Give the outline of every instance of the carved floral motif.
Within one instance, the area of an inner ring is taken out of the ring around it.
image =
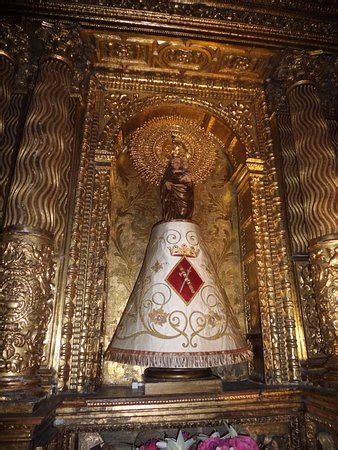
[[[287,83],[287,84],[292,86],[296,82],[304,80],[313,82],[315,84],[323,82],[327,77],[331,75],[334,65],[334,57],[328,54],[315,52],[312,53],[304,50],[287,49],[284,53],[283,57],[276,71],[276,78]]]
[[[300,292],[301,306],[308,354],[310,358],[320,356],[324,347],[323,339],[319,325],[319,318],[318,309],[313,290],[313,281],[311,275],[311,270],[308,262],[296,262],[295,265]]]
[[[337,295],[336,289],[338,268],[338,249],[337,240],[323,241],[316,242],[310,249],[311,270],[313,279],[313,283],[321,325],[321,329],[324,340],[324,350],[327,355],[337,357],[338,355],[338,348]]]
[[[53,291],[52,281],[54,277],[53,251],[50,243],[26,237],[7,235],[0,245],[1,262],[0,309],[0,321],[1,325],[0,334],[1,353],[0,358],[0,371],[22,374],[32,369],[36,369],[41,361],[44,337],[52,313]],[[11,236],[12,240],[6,240]]]

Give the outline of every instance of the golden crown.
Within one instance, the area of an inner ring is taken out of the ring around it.
[[[174,256],[182,256],[193,257],[197,257],[199,252],[199,249],[195,249],[193,246],[189,247],[185,244],[184,244],[181,246],[174,245],[173,247],[168,247],[169,250],[171,255]]]

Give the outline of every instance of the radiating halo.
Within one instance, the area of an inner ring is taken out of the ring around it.
[[[159,184],[162,178],[169,161],[173,154],[173,141],[177,143],[180,147],[180,155],[189,157],[189,170],[195,184],[205,180],[214,167],[219,144],[215,136],[201,128],[194,121],[181,116],[163,116],[147,121],[134,132],[130,143],[131,158],[136,169],[141,177],[152,183]]]

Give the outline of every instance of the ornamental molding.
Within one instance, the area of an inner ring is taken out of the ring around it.
[[[235,46],[190,39],[176,39],[158,36],[147,37],[120,33],[116,34],[88,31],[83,32],[85,39],[95,43],[97,57],[95,64],[98,68],[119,69],[126,71],[140,71],[186,75],[197,75],[225,79],[229,78],[236,80],[258,82],[267,78],[276,65],[278,57],[278,53],[262,48],[252,48]]]
[[[85,0],[74,2],[70,0],[65,0],[61,3],[53,1],[38,3],[34,0],[12,0],[5,10],[5,14],[22,14],[37,15],[47,20],[57,16],[69,20],[76,20],[89,25],[103,25],[108,28],[121,30],[142,29],[153,32],[159,29],[170,29],[172,35],[192,37],[209,37],[213,35],[231,42],[253,42],[271,46],[288,45],[296,42],[308,47],[312,46],[316,48],[337,48],[337,32],[334,20],[335,12],[334,7],[324,6],[313,1],[301,2],[297,0],[285,2],[281,0],[276,4],[271,3],[252,5],[248,8],[245,2],[211,2],[198,3],[191,1],[183,2],[179,1],[157,2],[150,0]]]
[[[38,367],[43,357],[43,344],[47,328],[52,315],[54,286],[52,281],[55,273],[54,253],[51,243],[48,238],[19,232],[2,235],[0,246],[1,255],[0,312],[1,327],[0,334],[2,343],[0,361],[0,372],[5,376],[25,376]]]
[[[319,86],[329,82],[334,76],[335,65],[337,64],[337,59],[334,55],[320,51],[309,51],[293,49],[288,49],[283,52],[280,63],[274,75],[275,79],[284,83],[289,89],[298,82],[310,82]]]

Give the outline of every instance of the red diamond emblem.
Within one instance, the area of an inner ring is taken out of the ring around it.
[[[188,304],[195,296],[201,287],[204,283],[204,282],[189,261],[184,257],[180,259],[180,260],[169,274],[166,279],[166,280],[179,296]]]

